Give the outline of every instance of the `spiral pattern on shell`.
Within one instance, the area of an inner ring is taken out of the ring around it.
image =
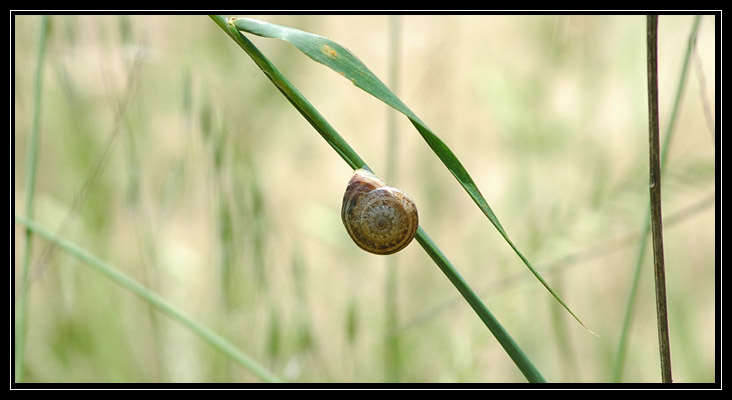
[[[350,181],[344,195],[341,215],[345,227],[349,235],[359,247],[366,251],[376,254],[384,255],[396,253],[408,245],[415,236],[418,225],[418,216],[416,206],[413,200],[401,190],[388,186],[372,173],[364,169],[358,169]]]

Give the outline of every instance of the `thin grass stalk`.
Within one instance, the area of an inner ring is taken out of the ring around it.
[[[657,325],[658,333],[662,380],[665,384],[672,382],[666,293],[662,219],[659,128],[658,107],[657,37],[658,25],[658,15],[648,15],[647,20],[647,51],[648,85],[649,125],[649,187],[650,193],[651,227],[653,242],[654,269],[656,300]]]
[[[158,239],[150,223],[157,214],[149,209],[143,198],[143,180],[145,173],[141,160],[139,139],[136,135],[137,129],[130,117],[124,116],[119,119],[121,132],[127,132],[123,135],[125,142],[125,158],[127,162],[124,168],[128,175],[128,180],[126,194],[127,205],[133,213],[135,220],[141,223],[135,223],[136,232],[135,238],[141,251],[139,260],[142,272],[141,283],[154,290],[159,289],[159,271],[150,267],[157,264]],[[150,361],[147,369],[151,374],[151,381],[164,381],[168,372],[163,366],[165,338],[162,329],[159,315],[152,304],[146,303],[145,312],[150,327],[148,333],[152,341],[152,348],[150,352]],[[117,20],[121,40],[119,44],[126,49],[140,41],[134,36],[130,15],[120,15]],[[189,115],[189,73],[182,82],[183,92],[183,115]],[[136,54],[130,63],[123,64],[129,78],[133,78],[139,68]],[[133,97],[128,95],[123,101],[133,102]],[[76,111],[81,109],[80,105],[74,102]],[[59,229],[56,234],[63,234]],[[120,103],[119,110],[124,107]],[[191,130],[187,127],[187,133]],[[99,168],[103,167],[100,162]]]
[[[136,92],[138,80],[138,76],[142,60],[139,50],[135,55],[133,65],[128,71],[128,78],[125,88],[125,92],[115,104],[115,110],[114,123],[101,155],[95,162],[93,167],[89,168],[89,172],[82,185],[76,193],[71,206],[69,210],[61,221],[56,232],[59,233],[66,231],[69,224],[73,221],[73,217],[83,206],[92,188],[103,171],[113,152],[117,140],[124,124],[128,122],[126,113],[130,106]],[[48,245],[43,250],[34,264],[32,274],[37,277],[43,273],[47,265],[47,260],[55,250],[52,245]]]
[[[637,294],[648,237],[651,229],[650,219],[650,205],[646,212],[635,264],[634,273],[629,290],[628,299],[617,351],[615,356],[612,381],[617,382],[621,381],[627,346],[627,342],[630,331],[630,326],[635,308]],[[698,31],[702,16],[696,15],[688,39],[688,44],[676,90],[673,106],[665,132],[660,154],[660,173],[662,176],[667,160],[667,154],[671,142],[687,79],[688,69],[695,44]]]
[[[220,26],[252,59],[262,71],[291,103],[328,143],[353,169],[362,168],[370,169],[363,160],[304,97],[255,46],[222,16],[211,15],[212,20]],[[545,382],[543,376],[474,292],[460,274],[426,233],[423,228],[419,227],[415,238],[430,256],[450,281],[462,295],[497,339],[519,369],[530,382]]]
[[[91,267],[116,283],[134,293],[196,334],[210,344],[240,364],[265,382],[280,382],[282,381],[257,363],[257,362],[224,338],[187,315],[154,292],[111,265],[99,259],[90,253],[30,220],[15,214],[15,221],[23,225],[28,229],[50,241],[69,254]]]
[[[42,75],[49,20],[47,15],[43,15],[41,19],[37,59],[37,66],[34,78],[34,100],[31,131],[29,137],[26,164],[26,175],[25,208],[26,218],[32,219],[34,214],[34,196],[38,147],[38,137],[42,91]],[[23,258],[23,265],[21,275],[21,281],[19,286],[20,294],[16,317],[15,346],[15,382],[20,383],[24,382],[26,329],[28,314],[29,278],[30,262],[32,250],[32,242],[33,230],[25,228],[25,246]]]
[[[394,335],[399,324],[398,313],[398,271],[397,258],[393,257],[386,258],[387,270],[385,294],[386,314],[385,345],[386,354],[385,362],[387,381],[392,382],[400,382],[400,348],[398,336]],[[389,26],[388,49],[388,84],[396,95],[398,91],[399,78],[398,71],[399,65],[398,61],[400,40],[400,16],[391,14],[388,19]],[[388,182],[394,182],[396,178],[398,146],[397,135],[397,111],[390,107],[387,112],[386,177]]]
[[[133,212],[135,220],[147,222],[135,224],[137,245],[140,250],[140,263],[143,274],[142,283],[154,289],[158,287],[159,278],[156,269],[149,267],[156,264],[155,260],[157,256],[156,249],[156,236],[150,226],[151,216],[141,198],[141,181],[142,173],[138,150],[139,145],[136,141],[133,127],[129,126],[129,121],[125,119],[126,128],[130,134],[125,135],[127,140],[126,153],[126,164],[125,169],[129,175],[126,194],[127,204]],[[150,325],[150,334],[153,339],[153,348],[149,370],[153,371],[153,379],[158,381],[162,380],[163,372],[161,365],[163,341],[159,320],[159,316],[155,311],[153,306],[148,303],[146,307],[146,312]],[[57,234],[61,234],[60,230]]]

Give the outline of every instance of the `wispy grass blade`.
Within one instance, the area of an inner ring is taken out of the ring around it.
[[[238,31],[236,27],[221,16],[210,16],[214,21],[246,52],[280,91],[348,164],[354,169],[363,167],[369,168],[361,158],[306,99],[252,43]],[[416,239],[471,306],[510,356],[519,369],[530,382],[545,382],[544,378],[525,354],[487,308],[454,267],[421,227],[417,231]]]
[[[276,38],[289,42],[310,58],[330,68],[351,81],[358,87],[405,115],[415,127],[429,146],[462,186],[480,209],[531,272],[559,303],[584,327],[582,322],[542,277],[511,240],[495,214],[467,171],[457,157],[445,143],[435,134],[380,80],[350,51],[330,39],[304,31],[247,18],[232,18],[228,21],[239,30],[267,38]]]
[[[71,255],[93,268],[118,284],[136,294],[189,329],[210,344],[240,364],[265,382],[282,382],[275,376],[227,340],[205,326],[196,321],[168,302],[156,293],[125,274],[121,271],[70,242],[57,236],[52,232],[27,219],[15,214],[15,221],[23,225],[28,229],[50,241]]]
[[[25,203],[26,218],[33,219],[34,201],[36,160],[38,151],[38,132],[39,128],[42,86],[42,75],[49,20],[47,15],[43,15],[41,19],[37,63],[34,80],[34,88],[32,125],[29,137],[27,156]],[[15,382],[21,383],[24,379],[25,359],[25,337],[27,318],[27,302],[29,290],[29,274],[32,245],[32,230],[27,228],[25,232],[25,245],[20,284],[17,288],[20,292],[16,317],[15,332]]]

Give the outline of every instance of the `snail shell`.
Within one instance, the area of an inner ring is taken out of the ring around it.
[[[372,173],[364,169],[358,169],[348,184],[343,200],[341,215],[344,224],[349,235],[359,247],[366,251],[376,254],[384,255],[396,253],[408,245],[415,236],[418,226],[418,216],[416,206],[413,200],[401,190],[388,186],[380,179]]]

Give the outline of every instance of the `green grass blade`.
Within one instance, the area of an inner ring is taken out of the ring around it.
[[[41,24],[38,53],[38,60],[34,80],[34,105],[32,127],[29,137],[26,178],[25,211],[27,218],[33,218],[36,161],[38,149],[38,132],[39,128],[42,80],[42,74],[44,62],[45,46],[49,23],[48,16],[44,15],[41,19]],[[21,383],[24,379],[25,345],[25,338],[27,315],[27,301],[29,289],[29,270],[31,253],[32,233],[31,229],[26,229],[25,234],[26,240],[23,259],[23,266],[19,288],[20,292],[16,317],[15,336],[15,382]]]
[[[34,222],[15,214],[15,221],[23,225],[28,229],[52,242],[71,255],[90,266],[110,279],[136,294],[192,331],[213,346],[240,364],[265,382],[280,382],[282,381],[257,363],[257,362],[237,348],[227,340],[205,326],[196,321],[149,289],[117,269],[70,242],[58,237],[52,232],[38,225]]]
[[[210,16],[214,21],[247,53],[273,83],[290,102],[352,168],[368,167],[360,157],[304,97],[251,42],[240,33],[221,16]],[[421,227],[417,230],[416,239],[471,306],[503,347],[526,378],[531,382],[545,382],[544,378],[525,354],[487,308],[454,267]]]
[[[279,71],[251,42],[242,35],[221,16],[210,16],[242,49],[246,51],[261,70],[287,99],[320,134],[327,143],[354,169],[363,168],[370,169],[365,162],[335,130],[329,123]]]
[[[478,295],[472,290],[464,279],[421,227],[419,227],[417,236],[415,238],[422,246],[433,260],[458,290],[499,342],[527,379],[531,382],[544,382],[546,381],[530,360],[521,350],[501,324],[483,304]]]
[[[467,171],[457,157],[443,141],[435,134],[380,80],[353,54],[349,50],[327,38],[292,28],[281,26],[247,18],[232,18],[228,21],[239,30],[267,38],[276,38],[289,42],[310,58],[330,68],[351,81],[358,87],[405,115],[415,127],[429,146],[453,175],[530,271],[550,293],[581,325],[587,329],[581,321],[541,276],[510,239],[497,217]]]

